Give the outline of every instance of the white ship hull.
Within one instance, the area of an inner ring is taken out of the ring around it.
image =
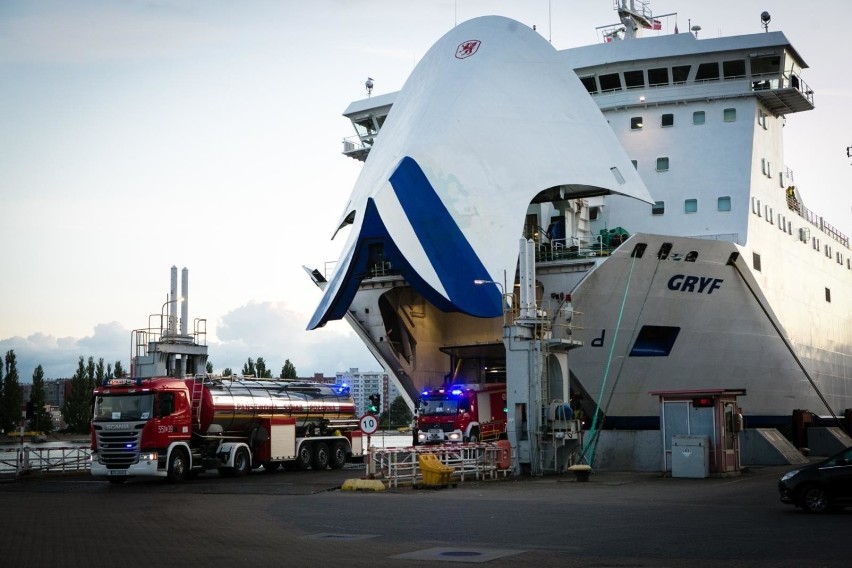
[[[729,242],[637,234],[590,274],[574,293],[575,308],[584,314],[586,346],[572,353],[571,366],[574,377],[592,399],[598,402],[611,424],[621,427],[651,427],[658,423],[659,403],[652,391],[743,388],[748,394],[739,400],[751,427],[789,423],[793,409],[806,409],[820,415],[837,414],[852,406],[849,378],[852,364],[850,329],[845,323],[850,310],[848,299],[834,296],[829,304],[824,300],[824,284],[834,281],[839,292],[841,281],[827,273],[819,254],[800,256],[779,247],[774,255],[762,254],[760,272],[753,270],[751,250]],[[631,253],[640,242],[648,245],[642,258],[631,258]],[[672,243],[667,259],[657,258],[663,243]],[[683,260],[692,250],[698,253],[694,263]],[[643,327],[651,339],[640,339]],[[733,257],[743,274],[730,262]],[[845,277],[845,266],[836,271]]]

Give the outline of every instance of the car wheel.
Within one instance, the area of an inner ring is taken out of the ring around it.
[[[801,490],[799,502],[800,506],[809,513],[822,513],[831,509],[830,497],[823,487],[816,485],[808,485]]]

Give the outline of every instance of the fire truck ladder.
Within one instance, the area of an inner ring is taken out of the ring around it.
[[[196,374],[194,377],[193,386],[191,396],[191,406],[192,420],[196,426],[200,426],[201,420],[201,403],[204,381],[207,375],[201,374]]]

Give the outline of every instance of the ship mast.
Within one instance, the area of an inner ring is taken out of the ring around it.
[[[653,29],[653,19],[651,10],[649,4],[649,0],[620,0],[616,7],[620,19],[624,27],[624,39],[627,40],[637,38],[642,36],[642,29]]]

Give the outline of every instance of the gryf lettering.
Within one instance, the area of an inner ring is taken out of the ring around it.
[[[703,277],[679,274],[672,276],[668,282],[667,288],[674,291],[705,293],[709,295],[715,290],[720,289],[723,279],[708,277]]]

